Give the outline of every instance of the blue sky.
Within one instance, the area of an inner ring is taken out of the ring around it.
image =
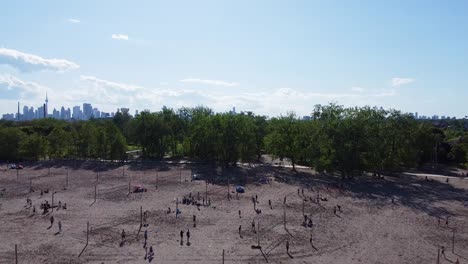
[[[346,106],[380,106],[428,115],[436,114],[462,117],[468,114],[468,34],[468,1],[259,1],[102,1],[4,1],[0,13],[0,113],[15,112],[17,101],[35,107],[41,104],[46,90],[49,94],[50,107],[71,106],[88,102],[106,111],[114,111],[119,107],[130,107],[131,111],[147,109],[155,111],[165,105],[171,107],[205,105],[217,111],[226,111],[235,106],[239,111],[248,110],[272,116],[294,111],[300,115],[310,114],[315,104],[337,102]]]

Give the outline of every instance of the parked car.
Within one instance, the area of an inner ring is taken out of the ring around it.
[[[197,174],[193,174],[192,177],[192,181],[195,180],[201,180],[201,175]]]
[[[18,164],[11,164],[9,165],[10,169],[23,169],[24,167],[22,165]]]

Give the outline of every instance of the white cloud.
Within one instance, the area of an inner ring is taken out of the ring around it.
[[[104,79],[88,75],[81,75],[72,89],[55,89],[47,88],[36,83],[21,80],[13,76],[0,74],[0,90],[3,94],[1,99],[10,100],[11,104],[6,108],[8,112],[20,98],[23,105],[27,103],[34,107],[42,102],[46,88],[49,93],[49,103],[51,107],[70,107],[87,102],[103,111],[111,112],[121,107],[129,107],[132,111],[147,109],[156,111],[165,105],[176,109],[182,107],[191,107],[202,105],[209,107],[218,112],[226,111],[235,106],[240,111],[252,111],[257,114],[262,114],[274,116],[293,110],[299,114],[310,114],[315,104],[326,104],[333,101],[337,101],[341,104],[350,106],[361,105],[381,105],[386,103],[388,98],[397,95],[397,89],[381,90],[364,90],[360,92],[345,91],[341,92],[323,92],[297,89],[285,87],[276,89],[257,89],[253,92],[246,87],[242,87],[234,89],[212,89],[204,87],[190,88],[173,87],[159,83],[157,87],[146,86]]]
[[[25,53],[15,50],[3,48],[0,48],[0,64],[5,64],[14,67],[23,72],[28,72],[42,70],[46,70],[63,71],[77,69],[79,68],[79,65],[73,62],[63,59],[48,59],[32,54]]]
[[[352,87],[351,90],[355,92],[359,92],[360,93],[364,91],[364,88],[360,87]]]
[[[215,90],[207,88],[183,89],[166,86],[150,87],[101,79],[96,77],[82,75],[80,89],[75,89],[63,96],[68,96],[68,100],[74,100],[78,103],[84,101],[90,101],[100,108],[106,105],[106,109],[115,109],[119,107],[129,107],[133,109],[150,109],[155,112],[164,105],[176,108],[184,106],[189,107],[204,105],[218,111],[226,111],[234,106],[243,111],[252,111],[259,114],[276,115],[292,110],[306,114],[312,111],[311,105],[320,103],[325,104],[331,101],[339,100],[340,103],[351,105],[362,105],[375,104],[376,100],[396,96],[396,90],[391,90],[335,93],[303,91],[291,88],[279,88],[272,91],[265,90],[253,92],[246,89],[228,90]]]
[[[78,23],[82,22],[81,21],[77,19],[73,18],[69,18],[68,21],[68,22],[77,24]]]
[[[180,82],[187,83],[195,83],[212,85],[223,86],[236,86],[240,85],[238,83],[222,81],[220,80],[213,80],[201,79],[193,78],[190,78],[186,79],[180,80]]]
[[[396,78],[392,78],[392,86],[396,87],[407,84],[411,83],[415,81],[415,79],[411,78],[406,78],[394,77]]]
[[[97,78],[98,77],[82,75],[80,77],[81,81],[85,81],[97,88],[109,89],[123,91],[134,91],[144,89],[143,87],[138,86],[129,84],[121,83],[114,82]]]
[[[128,35],[122,34],[112,34],[112,39],[121,40],[125,40],[125,41],[129,40],[129,39]]]
[[[34,96],[44,93],[47,89],[47,87],[42,86],[36,83],[22,80],[14,76],[7,74],[0,74],[0,91],[5,90],[19,93],[21,98],[27,95]]]

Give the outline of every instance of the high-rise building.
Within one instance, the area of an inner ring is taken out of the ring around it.
[[[83,106],[83,120],[87,120],[90,119],[93,114],[93,110],[91,104],[87,103],[84,103]]]
[[[17,121],[21,120],[20,119],[20,103],[18,102],[17,117]]]
[[[66,117],[66,112],[64,107],[62,105],[60,112],[60,119],[64,120],[68,119]]]
[[[47,118],[48,116],[48,96],[46,91],[46,96],[44,108],[44,117]]]
[[[82,118],[80,106],[74,106],[73,109],[73,113],[72,118],[76,120],[81,120]]]

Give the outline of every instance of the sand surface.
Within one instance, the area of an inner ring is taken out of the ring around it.
[[[90,163],[68,164],[35,163],[26,165],[17,175],[15,170],[7,170],[4,164],[0,173],[0,191],[4,189],[0,202],[0,263],[15,263],[15,243],[18,248],[18,263],[146,263],[143,232],[148,231],[147,245],[153,247],[155,256],[151,263],[221,263],[224,249],[224,263],[267,263],[260,250],[250,248],[259,242],[269,263],[436,263],[438,246],[446,246],[446,259],[441,258],[441,263],[454,263],[457,258],[463,263],[468,263],[468,203],[468,180],[454,177],[447,184],[444,177],[428,177],[432,182],[416,175],[405,175],[401,177],[387,177],[383,180],[366,177],[344,182],[343,191],[339,187],[339,178],[316,175],[304,168],[297,174],[290,169],[269,166],[241,167],[225,171],[196,165],[184,166],[161,164],[148,166],[114,166]],[[178,205],[182,213],[177,217],[174,213],[166,214],[168,207],[175,210],[177,200],[191,193],[196,200],[199,192],[201,203],[207,187],[211,206]],[[212,180],[215,174],[229,175],[232,200],[227,199],[227,183],[207,184],[203,181],[190,181],[192,171]],[[67,209],[58,209],[43,216],[39,205],[46,200],[50,202],[54,191],[54,205],[67,203]],[[129,181],[132,187],[139,184],[147,188],[148,192],[128,194]],[[302,227],[303,211],[313,219],[314,228]],[[147,227],[140,228],[140,208],[148,212]],[[233,191],[235,183],[245,185],[247,191],[237,197]],[[189,246],[184,233],[183,246],[180,242],[180,230],[192,233]],[[25,202],[28,196],[37,210],[35,216]],[[262,213],[254,212],[252,198],[256,194],[259,202],[256,206]],[[90,227],[88,244],[80,257],[78,256],[86,244],[87,221]],[[128,236],[124,245],[120,245],[122,228]],[[329,199],[318,204],[314,201],[317,194]],[[455,230],[455,254],[451,251],[453,230]],[[259,226],[258,236],[252,230],[252,220]],[[256,182],[262,178],[272,179],[270,183],[262,184]],[[334,205],[341,205],[342,211],[334,214]],[[298,196],[298,188],[304,188],[305,202],[301,192]],[[286,254],[286,240],[290,245],[290,254]],[[58,233],[58,221],[62,222],[62,232]],[[56,220],[49,230],[51,215]],[[193,215],[196,215],[197,223],[193,228]],[[46,190],[50,192],[40,196],[40,190]],[[35,192],[29,193],[30,183]],[[94,202],[95,185],[98,193]],[[443,218],[439,227],[437,217]],[[272,201],[272,210],[268,205],[268,200]],[[449,226],[444,225],[448,215]],[[68,186],[65,185],[68,171]],[[241,237],[238,226],[242,226]]]

